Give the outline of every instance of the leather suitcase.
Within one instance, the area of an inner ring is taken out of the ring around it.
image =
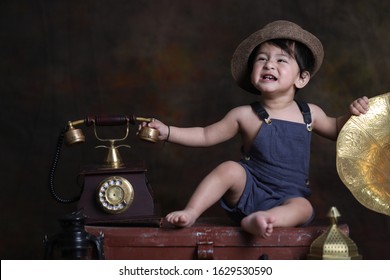
[[[311,243],[320,235],[327,230],[329,226],[325,224],[305,227],[287,228],[275,228],[272,237],[265,239],[254,236],[242,231],[239,227],[223,223],[217,220],[200,221],[190,228],[175,228],[163,225],[159,227],[141,226],[86,226],[86,230],[93,235],[104,234],[103,248],[106,259],[126,259],[149,260],[157,259],[164,260],[218,259],[222,260],[235,259],[239,260],[256,259],[284,260],[289,259],[307,259]],[[344,234],[349,235],[349,228],[345,223],[338,226]]]

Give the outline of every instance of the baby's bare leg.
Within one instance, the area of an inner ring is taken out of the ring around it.
[[[283,205],[270,209],[266,211],[261,211],[255,212],[251,214],[246,217],[241,221],[241,225],[244,230],[252,234],[261,236],[265,238],[271,235],[274,227],[292,227],[297,226],[303,224],[310,219],[313,209],[309,201],[304,198],[301,198],[292,198],[286,201]]]
[[[166,217],[167,221],[177,226],[184,227],[188,227],[194,224],[197,218],[207,209],[223,197],[229,204],[234,205],[237,203],[245,187],[246,173],[243,167],[237,163],[232,161],[228,161],[221,164],[205,177],[199,185],[192,196],[184,210],[169,213]]]

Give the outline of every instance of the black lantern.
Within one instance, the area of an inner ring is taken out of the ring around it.
[[[79,211],[66,215],[58,220],[63,230],[62,232],[50,238],[49,239],[46,235],[44,240],[45,248],[45,259],[51,259],[58,258],[54,255],[57,247],[61,252],[60,259],[104,259],[103,242],[104,236],[101,234],[97,237],[85,231],[85,215],[80,211]]]

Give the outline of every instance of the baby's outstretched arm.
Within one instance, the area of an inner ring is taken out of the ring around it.
[[[243,112],[249,111],[249,106],[240,106],[242,107],[235,108],[230,111],[220,120],[210,125],[203,127],[185,127],[169,126],[156,119],[151,122],[142,124],[142,126],[146,126],[157,129],[159,132],[158,140],[167,141],[185,146],[200,147],[205,147],[214,145],[225,141],[235,136],[239,131],[239,120]]]
[[[158,130],[159,134],[158,139],[161,141],[166,141],[187,146],[206,146],[204,138],[205,132],[205,128],[201,127],[187,127],[189,128],[170,126],[165,124],[157,119],[153,119],[150,123],[144,123],[140,126],[146,126]]]
[[[344,125],[352,115],[357,115],[364,114],[368,111],[369,107],[369,99],[365,96],[355,100],[349,105],[347,113],[341,116],[336,118],[327,116],[325,112],[319,107],[313,104],[310,104],[310,108],[312,112],[313,118],[313,128],[315,132],[322,136],[332,140],[336,140],[338,135],[340,131]]]

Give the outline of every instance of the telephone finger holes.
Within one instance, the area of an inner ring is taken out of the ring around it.
[[[134,198],[134,190],[132,186],[129,181],[122,177],[118,176],[113,176],[103,180],[97,189],[97,201],[99,205],[105,212],[113,214],[118,214],[123,212],[127,210],[132,203]]]

